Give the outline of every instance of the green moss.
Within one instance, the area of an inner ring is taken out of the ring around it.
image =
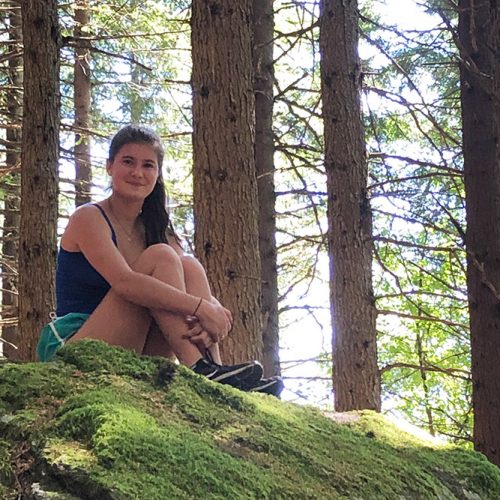
[[[60,399],[65,397],[70,389],[71,385],[69,381],[72,375],[71,367],[54,363],[27,363],[25,364],[6,364],[0,366],[0,399],[3,407],[7,410],[17,410],[22,408],[30,401],[36,398],[53,398]]]
[[[160,363],[175,365],[167,360],[160,361],[160,358],[146,357],[141,357],[129,350],[117,347],[110,349],[106,343],[100,341],[89,339],[79,341],[67,344],[57,352],[56,358],[74,366],[83,372],[104,373],[130,376],[136,378],[150,380],[158,371]]]
[[[246,491],[253,491],[260,496],[266,495],[274,489],[272,475],[263,473],[253,464],[244,462],[216,446],[208,436],[202,436],[182,423],[173,421],[166,425],[160,425],[157,420],[139,409],[143,404],[130,397],[117,397],[110,388],[96,391],[90,391],[74,397],[62,408],[58,421],[59,434],[82,442],[82,449],[88,446],[95,462],[87,464],[86,469],[89,475],[84,481],[94,480],[111,488],[118,496],[122,494],[128,498],[155,498],[160,492],[167,497],[189,491],[189,497],[202,495],[208,491],[220,497],[231,491],[237,496],[244,496]],[[53,444],[48,445],[46,452],[48,457],[60,456],[61,443],[57,440],[57,450],[53,450]],[[257,476],[261,477],[258,485],[253,484]],[[234,481],[234,485],[228,486],[228,480]],[[193,473],[197,478],[193,483]]]
[[[208,381],[202,377],[185,368],[181,367],[182,376],[175,379],[164,397],[164,402],[173,407],[184,418],[211,432],[215,429],[221,428],[243,417],[248,418],[255,414],[255,403],[247,398],[245,394],[230,387]]]
[[[4,488],[10,485],[13,477],[10,463],[11,461],[11,449],[10,451],[11,444],[3,439],[0,439],[0,485],[4,485]]]
[[[0,498],[5,499],[10,498],[11,494],[11,491],[1,483],[0,484]]]
[[[15,440],[21,440],[29,438],[33,432],[39,419],[39,414],[33,410],[19,410],[19,411],[3,415],[0,424],[0,429],[5,437],[8,437]]]
[[[433,443],[429,440],[422,439],[402,430],[393,424],[389,425],[382,415],[371,412],[363,412],[362,417],[352,426],[368,435],[380,445],[390,445],[398,450],[399,456],[435,479],[440,485],[444,486],[451,498],[467,498],[471,491],[479,495],[481,499],[491,498],[495,499],[500,497],[500,469],[493,468],[483,455],[449,444]]]
[[[48,438],[43,453],[44,457],[51,465],[64,464],[70,464],[75,469],[87,469],[96,466],[96,459],[93,453],[79,442],[75,441],[72,442],[61,438]]]
[[[0,442],[0,458],[5,458],[19,436],[32,444],[33,467],[30,472],[31,481],[50,485],[50,490],[78,498],[83,490],[87,498],[113,499],[242,498],[356,498],[495,499],[500,497],[500,471],[477,453],[453,447],[433,445],[402,431],[378,414],[362,412],[348,424],[339,424],[316,409],[284,403],[264,395],[243,393],[231,388],[210,382],[186,369],[157,358],[145,358],[92,340],[67,345],[51,364],[0,365],[0,426],[4,440]],[[10,477],[9,465],[0,470],[0,480]]]
[[[226,484],[236,482],[231,489],[242,494],[252,486],[252,474],[258,472],[253,464],[244,464],[227,454],[223,453],[209,441],[184,426],[176,424],[166,427],[160,427],[141,413],[129,408],[114,408],[112,413],[106,415],[94,437],[94,449],[101,463],[106,467],[121,470],[125,473],[132,468],[135,472],[128,482],[128,489],[133,487],[137,497],[143,492],[145,498],[153,498],[156,492],[170,493],[173,484],[176,490],[187,491],[194,496],[201,496],[208,491],[223,496],[227,490]],[[152,483],[146,492],[141,480],[137,478],[137,473],[150,475]],[[257,488],[263,494],[263,484]]]

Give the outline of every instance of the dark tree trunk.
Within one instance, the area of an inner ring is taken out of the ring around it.
[[[255,118],[255,106],[253,90],[251,43],[251,0],[222,0],[216,3],[194,0],[192,6],[193,104],[194,202],[196,251],[207,272],[215,296],[233,312],[235,322],[233,331],[221,347],[226,363],[262,356],[260,289],[261,273],[258,246],[258,201],[254,154]]]
[[[468,261],[467,276],[470,316],[474,422],[474,444],[476,449],[486,455],[490,461],[500,466],[500,269],[500,38],[500,4],[495,0],[484,0],[478,1],[462,0],[459,4],[459,46],[461,53],[461,91],[463,130],[463,143],[467,225],[466,242]]]
[[[274,142],[272,125],[273,121],[273,91],[274,77],[273,54],[274,21],[272,0],[253,0],[253,54],[256,134],[255,139],[255,161],[257,176],[259,211],[259,248],[261,264],[263,350],[263,360],[264,370],[267,376],[280,375],[279,344],[278,297],[276,231],[274,168]]]
[[[18,351],[14,346],[18,346],[18,329],[15,323],[17,319],[17,267],[20,215],[20,174],[21,123],[22,117],[22,38],[21,15],[19,4],[12,2],[9,17],[9,41],[12,43],[8,65],[9,83],[10,88],[7,92],[7,105],[9,117],[9,123],[6,133],[7,146],[6,161],[6,168],[12,171],[4,187],[4,202],[5,212],[4,219],[2,253],[3,257],[1,270],[2,274],[2,302],[3,320],[10,322],[2,328],[2,338],[6,341],[3,345],[3,354],[11,359],[17,359]]]
[[[75,25],[74,32],[76,43],[74,69],[74,99],[75,121],[75,206],[91,202],[91,159],[90,136],[91,116],[90,112],[91,100],[90,55],[89,43],[85,38],[89,36],[88,29],[90,20],[88,0],[77,0],[75,6]]]
[[[327,176],[330,270],[331,308],[333,331],[333,381],[335,408],[339,411],[362,409],[380,410],[380,383],[377,361],[376,311],[374,301],[371,270],[372,254],[371,213],[366,191],[367,181],[367,168],[360,102],[361,73],[358,52],[358,7],[356,1],[322,0],[320,32],[321,69],[325,149],[325,164]]]
[[[56,0],[25,0],[21,2],[24,46],[24,89],[21,180],[21,212],[19,258],[19,304],[20,358],[27,360],[35,358],[35,350],[40,330],[47,321],[49,313],[54,307],[54,291],[56,248],[59,132],[60,119],[59,114],[59,48],[60,40]]]

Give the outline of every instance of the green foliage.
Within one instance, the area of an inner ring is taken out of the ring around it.
[[[56,362],[20,365],[4,364],[0,367],[2,386],[18,385],[18,397],[8,390],[0,394],[1,407],[11,409],[0,413],[0,432],[8,437],[0,441],[0,463],[7,463],[16,437],[11,428],[12,417],[29,410],[37,417],[37,426],[28,423],[22,430],[31,444],[30,452],[34,459],[29,472],[30,482],[40,483],[40,488],[50,494],[77,496],[83,491],[92,498],[328,498],[495,498],[500,490],[500,472],[480,455],[448,446],[432,444],[398,429],[381,416],[369,412],[327,416],[315,409],[281,402],[269,396],[248,394],[210,382],[181,366],[167,385],[159,388],[154,367],[157,360],[130,355],[97,341],[79,341],[64,347]],[[5,491],[12,486],[12,471],[5,465],[0,471],[0,482]],[[107,361],[89,365],[91,358]],[[143,375],[135,377],[136,369]]]
[[[371,193],[376,247],[374,271],[374,284],[379,312],[379,363],[382,368],[385,407],[433,433],[467,441],[471,436],[470,361],[464,244],[463,237],[465,228],[464,191],[462,174],[458,68],[452,35],[436,6],[421,20],[425,28],[408,30],[385,23],[384,19],[368,15],[363,19],[364,41],[376,55],[368,61],[369,75],[365,78],[367,139],[370,156]]]

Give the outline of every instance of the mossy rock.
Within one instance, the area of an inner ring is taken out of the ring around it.
[[[479,454],[452,446],[432,445],[400,430],[382,416],[369,412],[353,414],[339,422],[312,408],[285,403],[265,395],[244,393],[206,380],[185,368],[159,358],[140,357],[130,352],[95,341],[80,341],[65,346],[51,363],[0,363],[0,498],[105,499],[336,499],[500,499],[500,471]]]

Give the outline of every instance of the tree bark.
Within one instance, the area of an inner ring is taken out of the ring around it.
[[[463,0],[459,4],[459,46],[461,54],[461,89],[463,144],[467,223],[466,242],[468,261],[467,274],[470,320],[474,422],[474,445],[477,450],[485,454],[490,461],[500,466],[500,278],[500,51],[500,4],[494,0],[475,1]]]
[[[59,110],[59,51],[60,39],[56,0],[23,0],[21,4],[24,45],[24,84],[21,189],[21,209],[19,263],[19,302],[20,358],[27,360],[35,358],[35,350],[40,330],[48,320],[49,312],[54,309],[54,294],[57,216],[59,128],[60,123]]]
[[[17,316],[18,301],[17,296],[17,268],[20,215],[20,177],[19,173],[20,163],[22,104],[22,39],[21,12],[18,4],[12,1],[9,15],[9,40],[11,44],[11,55],[8,62],[8,70],[10,90],[7,91],[7,106],[9,117],[9,124],[6,131],[7,148],[6,159],[6,167],[13,170],[8,183],[4,188],[5,194],[4,200],[5,208],[2,251],[3,257],[1,269],[2,275],[2,311],[7,311],[7,314],[2,314],[3,319],[14,320]],[[18,346],[18,329],[16,324],[2,327],[2,338],[7,341],[3,346],[3,354],[10,359],[17,359],[18,351],[14,346]]]
[[[263,351],[263,360],[264,370],[267,376],[280,375],[279,342],[278,294],[276,228],[274,168],[273,105],[274,70],[273,55],[274,20],[272,0],[253,0],[253,57],[255,104],[255,161],[257,177],[259,212],[259,249],[261,264]]]
[[[358,52],[358,14],[356,1],[333,0],[321,0],[320,28],[321,74],[328,202],[328,243],[330,259],[330,289],[332,322],[333,374],[334,402],[337,411],[364,409],[380,410],[380,383],[377,361],[376,311],[374,301],[371,272],[372,249],[371,214],[366,191],[367,181],[367,168],[360,100],[361,73]]]
[[[90,22],[89,5],[89,0],[77,0],[75,6],[75,22],[74,35],[76,41],[74,67],[74,100],[75,122],[75,146],[74,150],[75,158],[75,205],[79,206],[91,202],[91,159],[90,136],[91,119],[90,108],[91,104],[90,53],[89,42],[84,39],[89,36],[88,27]]]
[[[193,106],[193,125],[195,245],[198,256],[205,267],[215,296],[233,312],[235,322],[232,334],[222,343],[222,353],[226,363],[262,356],[262,341],[260,319],[260,282],[261,276],[258,246],[258,201],[254,154],[255,120],[255,103],[253,89],[251,44],[251,0],[236,2],[229,0],[208,3],[201,0],[194,0],[192,4]]]

